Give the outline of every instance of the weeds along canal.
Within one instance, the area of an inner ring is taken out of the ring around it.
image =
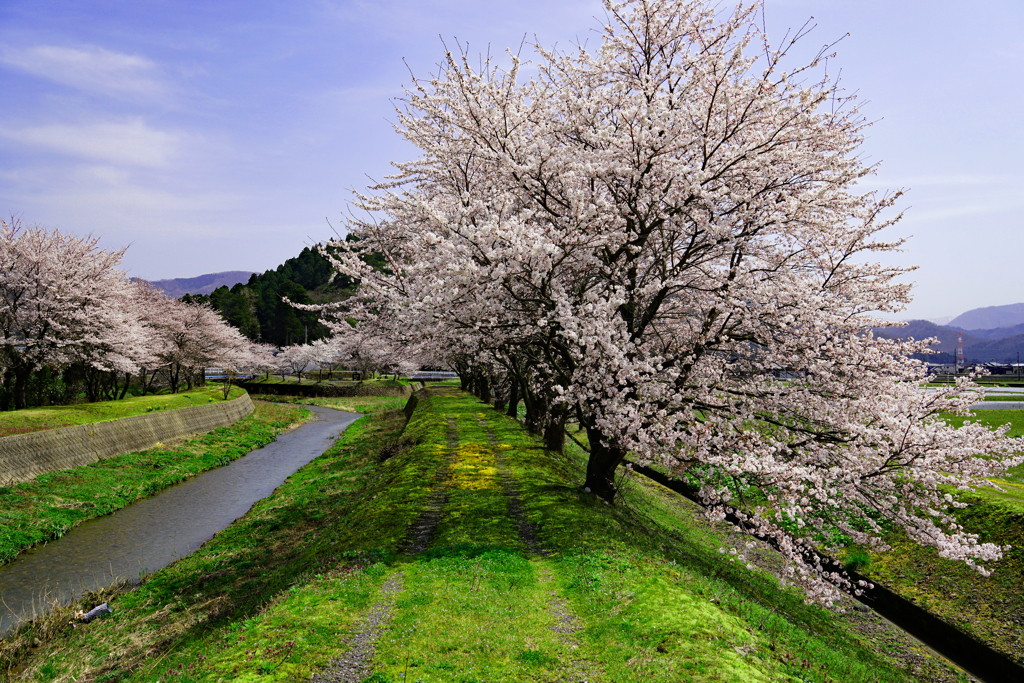
[[[306,406],[315,413],[315,419],[223,467],[216,468],[109,515],[82,523],[63,537],[27,552],[0,569],[0,636],[56,601],[69,601],[87,592],[108,586],[120,579],[137,579],[144,574],[157,570],[191,553],[246,512],[256,502],[270,495],[287,477],[326,451],[334,439],[362,415],[314,406]]]

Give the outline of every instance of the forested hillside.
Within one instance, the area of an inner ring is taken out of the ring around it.
[[[239,283],[230,288],[223,286],[206,295],[185,295],[184,300],[208,302],[220,312],[226,321],[237,328],[250,339],[280,346],[316,340],[327,336],[328,328],[320,322],[317,314],[296,309],[283,300],[304,304],[338,301],[351,295],[357,283],[346,276],[337,273],[315,247],[305,247],[298,256],[287,260],[275,269],[252,275],[246,284]],[[363,259],[377,268],[384,263],[378,256],[371,254]]]

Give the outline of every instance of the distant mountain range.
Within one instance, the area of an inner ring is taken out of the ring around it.
[[[247,271],[227,271],[216,273],[206,274],[191,278],[181,278],[150,281],[152,285],[159,289],[170,298],[179,298],[187,294],[209,294],[221,286],[231,287],[239,283],[246,283],[254,273]]]
[[[1024,323],[1002,328],[965,330],[949,325],[939,325],[923,320],[915,320],[900,328],[875,328],[875,335],[890,338],[912,338],[918,340],[936,336],[940,343],[933,347],[939,354],[926,359],[935,362],[951,362],[956,351],[959,336],[962,334],[965,360],[985,362],[991,361],[1004,362],[1017,362],[1017,351],[1024,351]]]
[[[1007,328],[1024,324],[1024,303],[1017,303],[1008,305],[979,308],[968,311],[949,321],[948,326],[966,330],[991,330],[999,328]]]

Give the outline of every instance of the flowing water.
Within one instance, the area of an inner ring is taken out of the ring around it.
[[[255,502],[268,496],[290,475],[328,449],[333,439],[361,415],[308,405],[316,415],[316,419],[221,468],[211,470],[107,516],[85,522],[60,539],[27,552],[0,569],[0,634],[41,612],[51,600],[70,600],[85,592],[105,587],[120,578],[137,579],[142,575],[157,570],[190,553],[248,511]]]

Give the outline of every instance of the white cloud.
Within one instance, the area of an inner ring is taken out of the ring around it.
[[[0,63],[55,82],[89,92],[96,92],[110,96],[152,99],[160,97],[165,91],[165,87],[153,76],[157,66],[150,60],[144,57],[119,53],[96,47],[77,48],[42,45],[22,50],[5,49],[0,52]]]
[[[150,128],[139,118],[119,123],[103,123],[72,125],[66,124],[56,124],[18,129],[0,129],[0,135],[23,144],[43,148],[66,155],[118,164],[153,167],[165,166],[178,150],[180,139],[178,135]]]

